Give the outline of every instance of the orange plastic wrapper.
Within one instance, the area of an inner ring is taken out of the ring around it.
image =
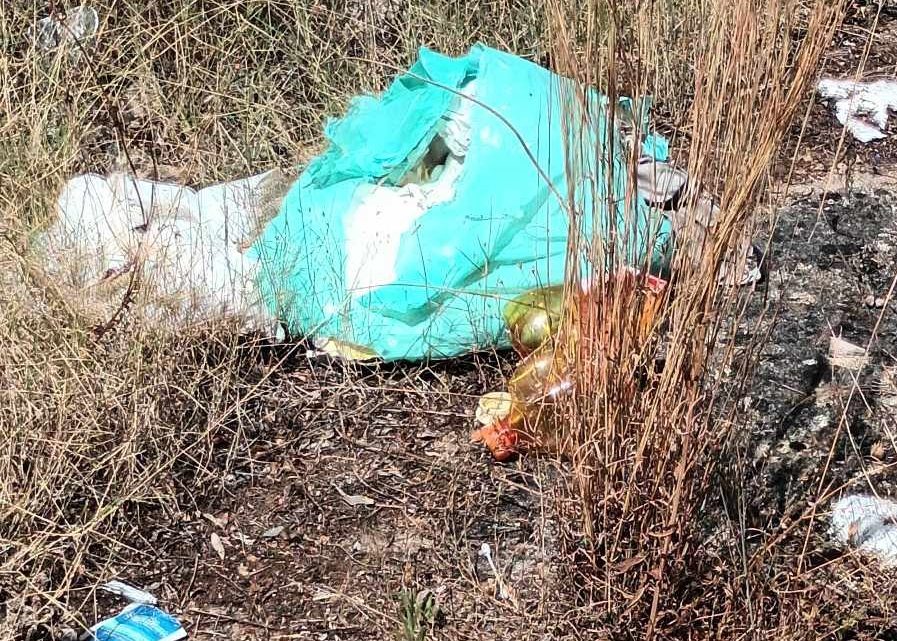
[[[494,459],[500,462],[507,461],[519,453],[519,434],[516,428],[511,425],[509,419],[506,417],[478,430],[474,431],[471,438],[472,442],[483,442],[491,453]]]

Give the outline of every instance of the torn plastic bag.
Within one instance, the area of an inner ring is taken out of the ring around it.
[[[116,172],[107,177],[91,174],[76,176],[67,182],[56,201],[57,217],[40,241],[49,273],[62,283],[82,293],[83,300],[101,309],[106,317],[123,299],[135,269],[141,269],[139,304],[149,319],[179,328],[191,323],[228,318],[238,319],[245,329],[276,333],[277,320],[269,316],[257,288],[255,275],[259,265],[247,257],[247,250],[267,220],[274,216],[290,181],[277,169],[249,178],[209,186],[197,191],[184,186],[144,180]]]
[[[39,48],[43,51],[49,51],[66,44],[83,43],[95,35],[99,27],[99,15],[96,9],[90,6],[83,5],[71,9],[59,15],[45,17],[38,21],[33,29],[35,40]]]
[[[822,96],[833,101],[837,119],[858,141],[866,143],[887,137],[889,113],[897,110],[897,81],[885,79],[865,82],[848,79],[827,78],[819,81],[817,88]]]
[[[688,173],[666,162],[658,162],[656,158],[645,156],[639,160],[636,169],[636,180],[638,196],[653,207],[663,211],[670,222],[677,253],[696,266],[702,261],[708,243],[715,231],[721,210],[713,197],[690,184]],[[726,256],[719,268],[719,281],[733,287],[760,283],[765,280],[768,269],[763,251],[752,243],[750,236],[745,234],[739,240],[733,251]]]
[[[386,360],[450,357],[474,350],[508,345],[501,309],[508,300],[535,288],[563,282],[568,234],[568,186],[574,191],[582,230],[609,229],[612,216],[622,222],[627,174],[620,143],[608,150],[603,95],[586,92],[589,118],[570,117],[570,99],[578,90],[572,82],[513,55],[477,44],[465,55],[454,59],[424,48],[412,70],[400,76],[380,98],[356,98],[344,118],[327,125],[328,151],[312,161],[284,198],[280,211],[250,250],[259,265],[257,277],[271,316],[282,318],[293,333],[368,348]],[[636,207],[636,234],[617,236],[619,254],[635,265],[651,262],[652,271],[664,269],[671,255],[670,221],[641,201]],[[569,177],[565,167],[569,146],[607,152],[584,154],[583,166]],[[608,194],[608,163],[614,163],[613,194]],[[572,131],[569,123],[586,122],[584,130]],[[611,195],[619,207],[608,212]]]

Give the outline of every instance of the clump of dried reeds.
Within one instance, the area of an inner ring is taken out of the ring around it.
[[[735,423],[738,381],[725,381],[725,372],[743,372],[749,362],[735,362],[731,345],[716,341],[721,324],[738,316],[741,295],[720,280],[721,270],[751,232],[755,209],[767,172],[810,86],[823,54],[843,14],[842,2],[810,2],[721,0],[624,6],[612,0],[591,2],[580,11],[559,2],[550,3],[555,60],[562,70],[584,86],[599,86],[610,99],[599,115],[612,121],[618,95],[651,96],[688,108],[673,141],[684,150],[679,164],[686,167],[695,190],[718,194],[720,211],[696,258],[682,252],[673,259],[668,300],[649,341],[637,338],[638,320],[646,295],[616,279],[605,284],[604,273],[620,270],[624,261],[607,238],[634,237],[636,195],[631,183],[626,197],[628,217],[622,226],[615,221],[576,231],[580,244],[571,248],[571,259],[590,247],[592,279],[599,291],[591,316],[570,315],[571,335],[590,337],[578,348],[576,401],[569,408],[570,433],[566,436],[586,544],[576,547],[587,556],[584,595],[617,628],[647,639],[692,627],[712,630],[723,623],[748,630],[747,608],[731,599],[714,604],[712,596],[690,594],[712,563],[703,551],[702,513],[719,493],[714,477]],[[584,106],[572,96],[570,128],[582,127]],[[606,139],[599,150],[584,151],[599,157],[620,150],[620,139]],[[583,166],[583,151],[570,145],[568,167]],[[697,220],[696,199],[687,200],[688,220]],[[634,166],[638,149],[621,149]]]

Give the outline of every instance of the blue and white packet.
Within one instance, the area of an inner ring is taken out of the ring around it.
[[[163,611],[151,605],[138,603],[133,603],[125,608],[117,615],[101,622],[91,628],[85,636],[87,641],[176,641],[186,638],[187,634],[179,622],[175,618]]]

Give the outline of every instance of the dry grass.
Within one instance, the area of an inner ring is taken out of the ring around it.
[[[138,175],[199,186],[276,167],[291,168],[307,159],[319,147],[323,118],[340,112],[347,99],[358,92],[381,90],[396,67],[406,67],[423,43],[454,53],[478,39],[523,53],[539,54],[539,12],[531,6],[477,1],[428,5],[401,2],[317,3],[272,0],[230,1],[92,2],[100,16],[100,32],[91,41],[43,53],[28,31],[47,11],[46,3],[20,0],[0,5],[0,262],[4,269],[0,331],[3,401],[0,407],[0,598],[4,603],[0,637],[12,638],[60,614],[89,611],[95,581],[109,574],[108,561],[122,546],[151,547],[139,527],[144,514],[160,509],[174,515],[191,508],[193,495],[216,494],[229,483],[231,468],[252,466],[245,458],[248,446],[277,397],[258,400],[268,389],[266,370],[250,345],[238,344],[227,327],[201,328],[178,337],[148,330],[128,309],[100,339],[90,329],[110,320],[107,309],[95,309],[79,294],[62,290],[43,278],[29,240],[50,221],[56,193],[65,179],[78,172],[123,169]],[[56,13],[71,7],[51,3]]]
[[[621,635],[636,628],[644,638],[716,635],[720,638],[785,632],[798,636],[811,632],[789,619],[790,612],[770,613],[762,601],[769,595],[752,586],[755,576],[769,570],[768,558],[753,559],[749,569],[743,531],[735,538],[734,565],[726,557],[730,551],[708,548],[706,516],[720,500],[720,487],[736,480],[719,478],[736,470],[721,466],[730,455],[746,380],[759,352],[755,346],[744,353],[733,341],[718,341],[721,327],[742,315],[746,298],[720,284],[720,271],[752,229],[767,175],[812,84],[828,45],[844,14],[845,3],[717,0],[634,7],[613,2],[590,2],[584,12],[553,2],[550,19],[556,64],[584,86],[599,86],[609,95],[654,96],[680,112],[679,140],[688,151],[680,160],[696,189],[718,194],[721,211],[710,236],[690,239],[703,248],[696,257],[680,251],[674,261],[669,302],[647,342],[637,336],[645,295],[619,282],[609,285],[595,275],[620,269],[624,259],[604,238],[635,236],[636,222],[631,207],[623,227],[615,225],[581,230],[569,258],[591,252],[591,278],[600,282],[596,296],[605,303],[584,314],[571,313],[559,344],[574,363],[578,393],[568,409],[569,434],[564,448],[572,458],[571,492],[583,524],[581,535],[574,529],[570,537],[571,555],[580,564],[581,598],[594,605],[597,624]],[[568,166],[581,168],[595,151],[570,148]],[[589,109],[575,96],[571,98],[571,132],[582,126],[579,114]],[[689,220],[699,220],[696,197],[686,204]],[[629,187],[627,203],[635,201],[634,186]],[[799,600],[790,608],[811,610]],[[654,365],[662,353],[664,363],[659,372]],[[578,284],[581,274],[574,271],[570,282]],[[636,382],[640,372],[648,372],[643,383]],[[603,115],[615,119],[612,106]]]
[[[44,11],[41,3],[16,0],[0,5],[0,248],[5,279],[0,310],[0,439],[0,599],[6,601],[0,635],[9,639],[58,612],[83,610],[113,548],[149,545],[138,527],[146,511],[189,511],[193,496],[222,490],[234,468],[252,469],[246,453],[270,408],[268,368],[223,326],[176,337],[153,332],[129,315],[99,339],[89,329],[97,319],[76,297],[37,279],[28,238],[47,223],[58,186],[72,173],[126,168],[142,176],[172,178],[196,186],[276,166],[294,168],[317,148],[321,123],[358,91],[380,89],[396,68],[406,67],[422,43],[456,54],[478,39],[535,59],[609,93],[659,97],[694,181],[720,193],[723,213],[705,262],[678,265],[663,331],[648,347],[633,340],[632,314],[641,301],[623,290],[615,291],[601,321],[618,329],[613,344],[594,343],[580,365],[580,394],[569,421],[574,464],[568,569],[575,603],[604,635],[736,638],[743,635],[808,638],[829,609],[807,610],[807,599],[773,567],[774,552],[761,541],[751,563],[742,531],[734,559],[705,546],[702,513],[720,497],[719,472],[738,473],[728,458],[739,392],[721,381],[726,371],[744,378],[751,362],[736,361],[734,346],[714,342],[721,323],[739,314],[741,302],[715,284],[718,265],[749,228],[767,174],[844,7],[842,2],[695,0],[620,6],[613,2],[577,4],[474,0],[428,3],[411,0],[335,3],[288,0],[96,2],[102,21],[97,39],[78,50],[39,53],[25,31]],[[642,387],[634,386],[632,372],[651,364],[662,347],[667,365]]]

